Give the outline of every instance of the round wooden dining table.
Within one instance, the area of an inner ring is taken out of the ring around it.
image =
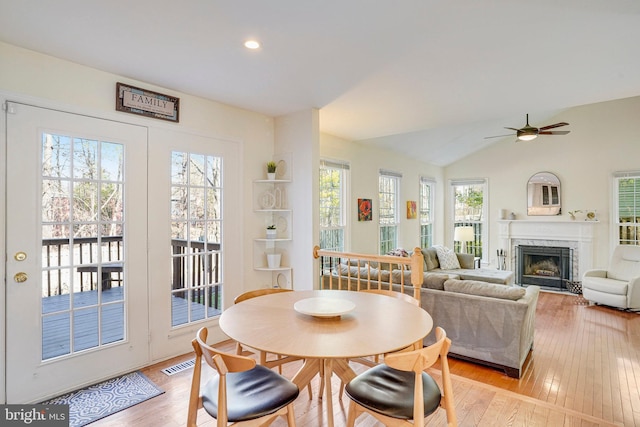
[[[355,373],[348,364],[348,359],[382,354],[405,348],[419,341],[429,333],[433,325],[432,317],[420,307],[399,299],[373,293],[337,290],[320,290],[316,291],[296,291],[271,294],[249,299],[225,309],[220,318],[219,325],[224,333],[241,344],[270,353],[303,358],[305,362],[292,379],[302,390],[318,373],[324,373],[325,398],[328,426],[333,426],[331,379],[333,373],[339,376],[345,384],[355,377]]]

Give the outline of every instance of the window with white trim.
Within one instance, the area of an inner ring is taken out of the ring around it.
[[[488,241],[487,236],[486,212],[487,200],[487,184],[485,179],[478,179],[476,180],[457,180],[451,181],[451,190],[453,205],[452,213],[453,217],[451,234],[453,237],[455,227],[462,226],[473,226],[474,241],[466,242],[466,253],[470,253],[477,257],[484,259],[483,255],[488,253],[487,248]],[[463,252],[461,246],[462,242],[454,242],[454,250],[457,252]]]
[[[614,173],[614,217],[615,225],[614,229],[617,235],[614,237],[614,241],[621,245],[640,245],[640,171],[630,171],[628,172],[620,172]]]
[[[398,242],[399,216],[399,202],[400,196],[399,194],[400,182],[402,175],[398,173],[384,170],[380,170],[379,175],[379,194],[378,198],[379,216],[379,254],[385,254],[394,249],[397,248]]]
[[[327,250],[340,251],[345,251],[346,247],[345,243],[347,222],[347,194],[349,171],[350,169],[349,164],[334,161],[324,160],[320,163],[319,178],[319,199],[320,221],[320,248]]]
[[[433,206],[435,182],[432,178],[420,177],[419,200],[420,237],[420,247],[425,249],[433,245]]]

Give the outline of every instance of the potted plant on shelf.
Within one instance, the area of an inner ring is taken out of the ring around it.
[[[268,239],[275,239],[277,233],[276,226],[272,224],[272,225],[267,226],[266,231],[266,235]]]
[[[273,161],[269,161],[266,166],[267,166],[267,175],[269,180],[273,180],[275,179],[275,175],[277,164]]]

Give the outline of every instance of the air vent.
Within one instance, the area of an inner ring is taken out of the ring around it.
[[[195,363],[195,359],[191,359],[191,360],[186,361],[169,367],[162,370],[163,373],[169,376],[173,375],[177,373],[181,372],[193,367]]]

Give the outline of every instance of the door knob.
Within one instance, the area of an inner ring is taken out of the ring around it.
[[[14,275],[14,280],[18,283],[22,283],[24,282],[28,279],[28,275],[26,273],[22,272],[19,272]]]

